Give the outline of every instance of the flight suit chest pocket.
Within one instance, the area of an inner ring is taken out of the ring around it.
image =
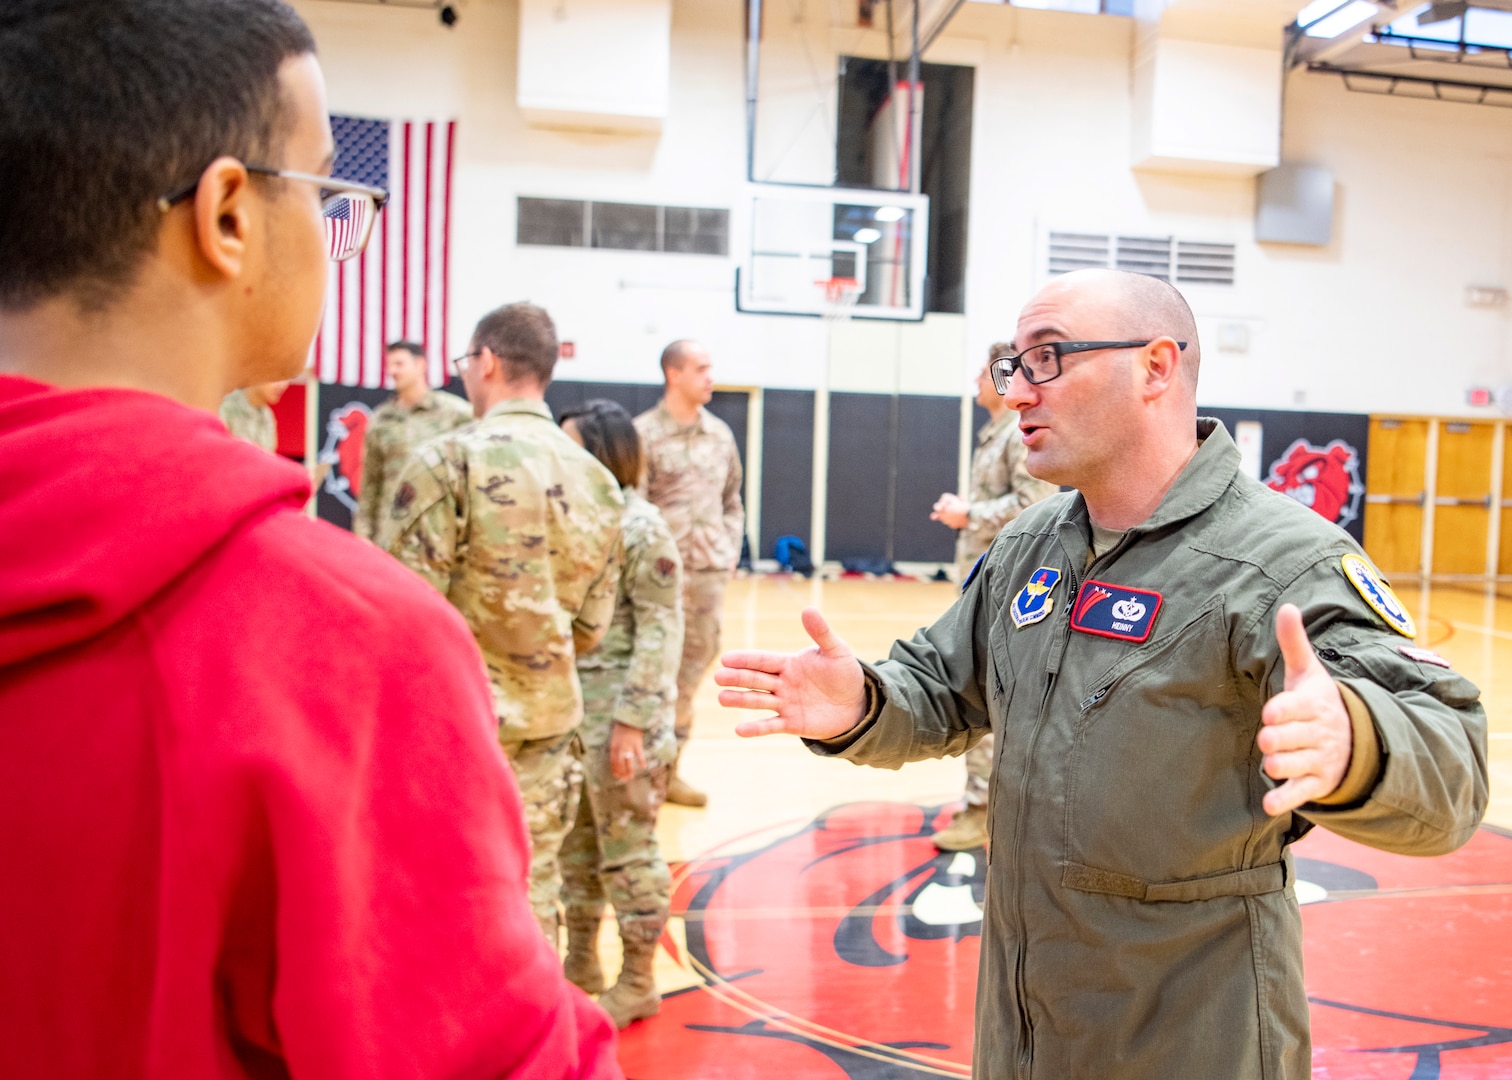
[[[1067,862],[1156,883],[1236,870],[1251,829],[1249,789],[1255,722],[1244,717],[1229,654],[1226,622],[1220,597],[1171,632],[1120,658],[1095,679],[1068,678],[1063,708],[1074,710],[1066,777],[1065,853]],[[1106,654],[1107,645],[1091,648],[1087,659]]]

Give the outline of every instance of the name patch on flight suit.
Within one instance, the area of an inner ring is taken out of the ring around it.
[[[1088,580],[1081,587],[1072,606],[1071,624],[1074,629],[1085,633],[1138,643],[1148,640],[1163,599],[1159,592]]]
[[[1049,615],[1054,605],[1051,593],[1060,579],[1062,573],[1058,568],[1040,567],[1033,574],[1030,579],[1015,597],[1010,607],[1010,615],[1016,627],[1020,629],[1043,620]]]

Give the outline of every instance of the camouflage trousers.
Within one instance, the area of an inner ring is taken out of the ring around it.
[[[989,784],[994,765],[994,735],[989,731],[965,756],[967,775],[965,790],[965,802],[970,807],[983,807],[987,806]]]
[[[529,883],[529,901],[543,933],[555,949],[559,944],[561,873],[559,857],[563,842],[577,813],[579,786],[571,749],[577,733],[569,733],[536,740],[500,741],[520,788],[532,848]]]
[[[725,588],[730,578],[730,571],[718,570],[687,571],[684,576],[683,597],[684,632],[682,657],[677,679],[677,696],[674,726],[679,750],[689,737],[694,715],[694,700],[701,682],[720,651],[720,626]]]
[[[656,819],[665,796],[670,769],[659,764],[621,782],[610,773],[608,744],[582,749],[580,759],[584,782],[584,796],[579,800],[575,823],[562,848],[563,899],[570,920],[579,915],[595,920],[601,917],[606,897],[615,910],[622,940],[654,944],[661,936],[670,904],[670,874],[655,836]]]

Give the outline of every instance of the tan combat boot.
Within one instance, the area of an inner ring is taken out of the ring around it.
[[[564,965],[564,974],[569,981],[590,995],[602,992],[606,986],[598,954],[598,938],[602,918],[600,913],[590,912],[569,908],[567,914],[568,950]]]
[[[646,941],[638,934],[631,939],[623,939],[624,962],[618,979],[614,986],[598,998],[598,1003],[610,1017],[617,1029],[623,1029],[636,1020],[648,1018],[656,1015],[660,1009],[661,996],[656,986],[652,970],[657,939]]]
[[[694,788],[681,778],[679,771],[680,751],[679,756],[673,763],[665,797],[666,802],[689,807],[704,807],[709,799],[705,793]]]
[[[936,847],[944,851],[964,851],[985,846],[988,841],[986,807],[969,805],[955,814],[949,826],[933,835],[932,840]]]

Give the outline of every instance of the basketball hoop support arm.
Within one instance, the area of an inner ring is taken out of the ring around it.
[[[755,182],[754,163],[756,148],[756,128],[762,19],[762,0],[748,0],[746,97],[747,182]]]

